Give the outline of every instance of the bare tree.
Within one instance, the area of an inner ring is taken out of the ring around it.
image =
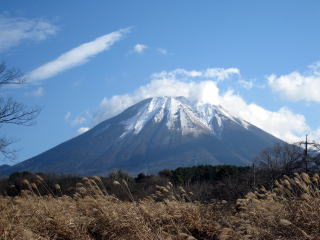
[[[265,175],[266,178],[272,182],[283,175],[291,175],[295,172],[300,171],[303,166],[303,160],[304,158],[303,153],[303,149],[297,145],[285,143],[276,143],[273,147],[267,148],[260,152],[260,153],[254,160],[256,166],[261,174]]]
[[[299,146],[304,149],[303,154],[303,160],[304,164],[305,172],[315,171],[319,171],[320,165],[320,144],[314,141],[308,141],[308,135],[306,135],[305,141],[300,141],[295,144],[298,146]]]
[[[22,125],[29,126],[33,124],[35,119],[38,115],[41,110],[37,107],[29,107],[23,104],[16,101],[12,98],[3,96],[0,95],[0,128],[5,124],[9,124]],[[0,87],[7,85],[17,85],[24,84],[25,80],[22,73],[17,69],[8,69],[5,63],[0,63]],[[0,137],[0,153],[6,158],[14,158],[15,154],[15,151],[8,148],[9,145],[12,144],[13,140],[3,136],[4,137]]]
[[[273,147],[267,148],[261,151],[259,155],[254,159],[254,166],[256,166],[260,176],[260,183],[261,179],[266,182],[273,182],[280,177],[284,175],[293,175],[294,172],[319,172],[320,168],[320,144],[314,142],[309,142],[306,137],[306,140],[292,144],[284,143],[276,143]]]

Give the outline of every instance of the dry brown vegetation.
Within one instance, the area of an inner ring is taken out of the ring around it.
[[[75,239],[79,240],[92,239],[200,239],[259,239],[263,240],[274,239],[320,239],[320,201],[319,178],[317,174],[311,176],[303,173],[291,178],[285,176],[282,180],[276,182],[273,190],[268,191],[263,187],[252,193],[248,193],[244,199],[240,199],[235,203],[229,203],[225,201],[217,201],[210,203],[201,203],[194,200],[192,194],[185,191],[182,187],[174,188],[170,183],[165,186],[158,186],[156,192],[142,200],[136,201],[132,195],[126,181],[115,181],[114,185],[122,189],[132,201],[122,201],[107,193],[105,186],[99,177],[85,178],[77,186],[76,193],[72,196],[65,196],[59,193],[60,186],[56,185],[56,194],[50,192],[45,196],[39,196],[38,187],[47,185],[39,175],[37,182],[22,181],[26,188],[18,197],[0,197],[0,239],[6,240],[19,239]]]

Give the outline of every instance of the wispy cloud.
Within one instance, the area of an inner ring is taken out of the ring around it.
[[[45,40],[48,36],[56,34],[58,27],[46,20],[40,19],[15,18],[2,15],[0,15],[0,52],[7,50],[11,48],[20,44],[24,40],[34,40],[36,41]]]
[[[84,117],[82,116],[78,116],[80,117],[77,117],[70,122],[71,126],[73,126],[73,127],[84,123],[88,120]]]
[[[184,96],[195,102],[209,103],[223,106],[231,113],[242,118],[280,138],[291,142],[296,140],[310,130],[303,115],[296,114],[284,107],[276,111],[271,111],[254,103],[248,103],[242,97],[230,90],[223,92],[219,89],[217,78],[224,79],[227,77],[231,77],[230,73],[235,74],[239,74],[240,70],[234,69],[229,70],[219,68],[219,70],[190,71],[183,69],[178,69],[170,72],[164,71],[159,73],[153,74],[150,83],[142,86],[130,93],[120,95],[116,95],[110,98],[105,98],[101,101],[99,110],[93,118],[94,125],[119,113],[128,107],[144,99],[157,96]],[[230,74],[222,74],[223,71]],[[212,76],[211,80],[208,76]],[[199,78],[200,75],[204,78]]]
[[[91,59],[94,56],[104,51],[108,50],[111,46],[122,38],[125,34],[129,32],[129,29],[122,29],[99,37],[92,41],[85,43],[66,52],[61,55],[56,59],[41,66],[29,73],[26,77],[29,82],[34,82],[46,79],[54,76],[64,71],[69,69],[80,65],[85,63]]]
[[[70,112],[68,112],[66,113],[64,118],[67,123],[72,127],[75,127],[80,125],[88,121],[89,118],[90,120],[90,114],[86,111],[82,113],[76,117],[72,117],[72,113]]]
[[[40,97],[44,95],[45,93],[44,89],[43,87],[39,87],[33,91],[26,93],[27,96],[38,97]]]
[[[65,114],[64,118],[67,124],[72,128],[77,128],[76,131],[77,135],[81,134],[89,130],[90,128],[85,125],[90,125],[91,120],[92,122],[92,117],[90,113],[87,111],[85,111],[76,116],[72,116],[74,115],[69,111]]]
[[[320,61],[309,66],[308,67],[309,71],[302,73],[295,71],[291,73],[284,75],[278,76],[274,74],[269,75],[267,78],[269,86],[275,91],[280,93],[283,96],[290,100],[296,101],[303,100],[309,101],[320,102],[320,96],[319,92],[320,86]]]
[[[253,86],[253,81],[251,80],[246,80],[242,79],[237,82],[244,88],[248,90],[250,90]]]
[[[143,44],[136,44],[133,49],[133,52],[141,54],[142,53],[148,48],[148,46]]]
[[[210,78],[221,81],[231,77],[231,76],[236,75],[240,76],[240,70],[236,68],[209,68],[200,71],[196,70],[192,70],[178,69],[171,71],[163,71],[152,75],[152,78],[159,79],[170,79],[179,77],[180,78],[200,78],[204,79],[206,78]]]
[[[64,118],[65,118],[66,121],[70,121],[68,120],[70,119],[72,115],[71,112],[67,112]]]
[[[168,53],[168,51],[166,49],[162,48],[158,48],[157,50],[160,54],[165,55],[169,54]]]

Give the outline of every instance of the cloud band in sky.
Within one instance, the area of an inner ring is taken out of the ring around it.
[[[122,29],[99,37],[92,41],[85,43],[66,52],[61,55],[56,59],[41,66],[29,73],[26,77],[29,82],[34,82],[43,80],[54,76],[61,72],[74,67],[78,66],[87,62],[92,57],[104,51],[108,50],[111,46],[122,38],[125,34],[129,32],[129,29]]]

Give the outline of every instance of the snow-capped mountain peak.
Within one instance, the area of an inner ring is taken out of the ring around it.
[[[121,138],[130,133],[137,134],[150,122],[156,124],[165,123],[166,127],[171,131],[180,131],[182,135],[192,135],[197,136],[203,134],[215,135],[219,137],[223,130],[224,124],[225,121],[229,121],[246,128],[248,127],[249,123],[233,116],[220,106],[210,104],[192,103],[183,97],[156,97],[148,99],[145,104],[136,111],[136,114],[130,118],[121,122],[125,126],[125,130],[121,136]]]

